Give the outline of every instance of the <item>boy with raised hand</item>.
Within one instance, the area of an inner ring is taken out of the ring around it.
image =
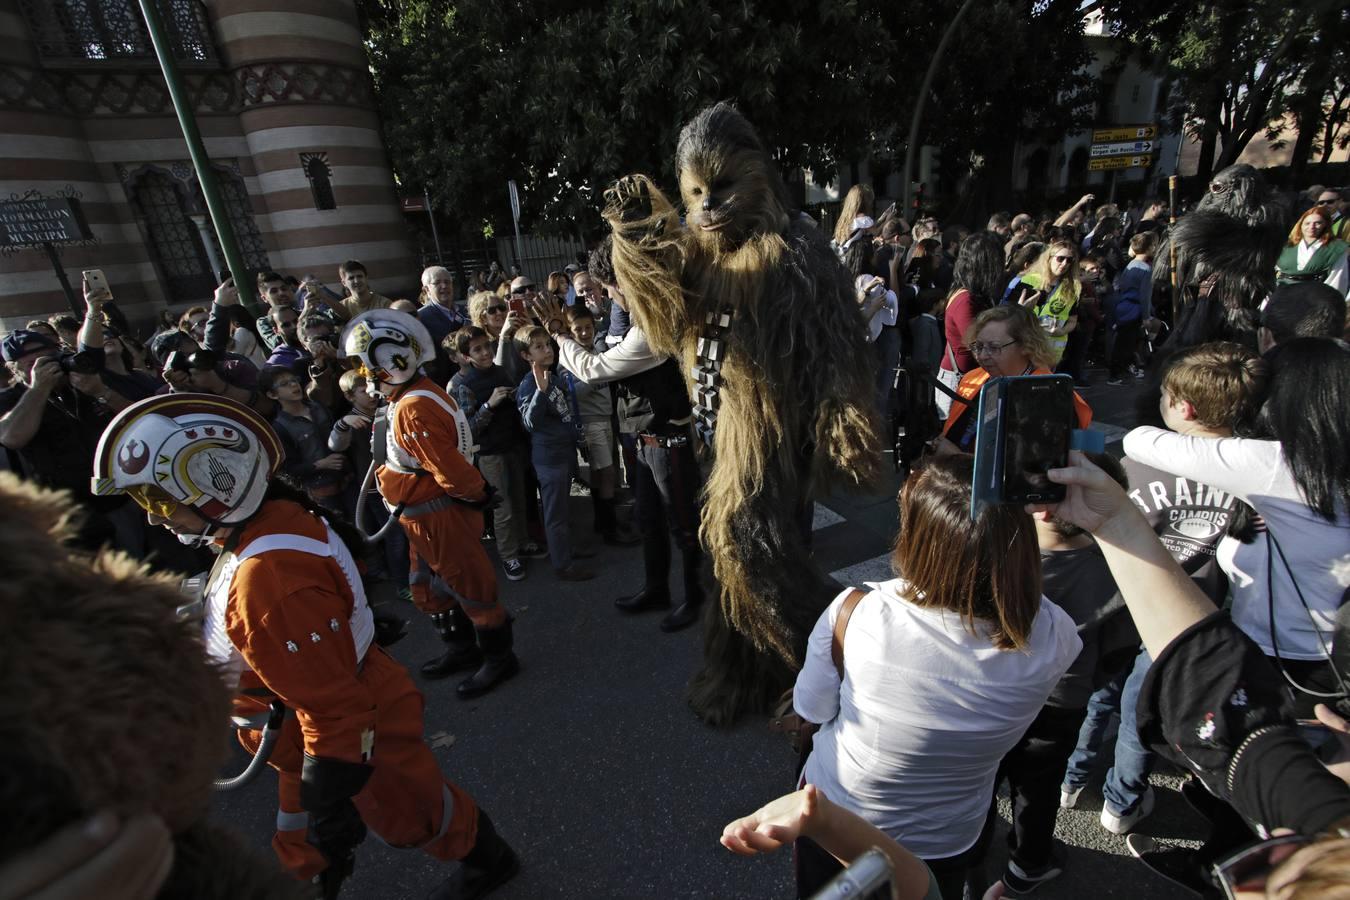
[[[556,364],[556,356],[548,330],[541,326],[528,326],[517,331],[514,338],[516,346],[528,369],[516,393],[516,401],[526,428],[531,432],[531,460],[538,478],[549,553],[557,578],[567,581],[585,581],[594,578],[594,573],[575,565],[567,511],[573,461],[580,434],[579,415],[577,411],[574,376]]]

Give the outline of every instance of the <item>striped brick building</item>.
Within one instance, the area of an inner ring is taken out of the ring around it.
[[[248,267],[301,276],[311,272],[340,291],[336,266],[350,257],[367,263],[375,291],[394,294],[417,281],[416,261],[382,141],[353,0],[158,0]],[[208,300],[223,259],[136,0],[0,0],[0,198],[77,196],[94,240],[60,249],[63,266],[78,290],[80,269],[103,268],[120,303],[134,321],[149,321],[164,307],[180,308]],[[47,255],[40,249],[0,251],[0,328],[69,309]]]

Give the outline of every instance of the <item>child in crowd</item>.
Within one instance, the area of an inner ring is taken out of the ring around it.
[[[335,422],[328,438],[328,447],[332,452],[344,454],[354,475],[355,490],[351,495],[347,516],[354,522],[357,504],[364,503],[365,514],[375,529],[383,526],[390,513],[378,498],[378,490],[373,486],[365,495],[359,490],[372,461],[372,434],[375,422],[384,420],[385,408],[368,392],[366,379],[353,370],[347,370],[338,378],[338,388],[351,410]],[[399,598],[412,603],[412,594],[408,586],[409,556],[407,540],[400,524],[387,531],[379,546],[366,556],[369,577],[388,580],[397,585]]]
[[[495,539],[505,575],[509,580],[518,581],[525,577],[523,557],[541,555],[540,547],[526,542],[525,449],[528,441],[512,398],[516,389],[505,369],[495,364],[491,339],[485,330],[477,326],[467,326],[457,331],[454,338],[459,355],[468,362],[451,380],[448,389],[468,419],[478,448],[476,463],[480,471],[502,498],[502,503],[493,511]]]
[[[1125,834],[1152,811],[1154,801],[1148,778],[1154,757],[1139,740],[1135,718],[1136,702],[1152,658],[1141,649],[1132,669],[1094,693],[1062,786],[1061,806],[1073,808],[1099,756],[1111,748],[1101,746],[1112,715],[1119,711],[1120,726],[1112,765],[1103,787],[1102,826],[1115,834]],[[1254,417],[1265,394],[1266,377],[1253,352],[1234,344],[1216,343],[1189,348],[1176,356],[1164,376],[1160,410],[1168,429],[1186,436],[1230,437],[1235,427]],[[1194,480],[1176,476],[1127,458],[1123,461],[1131,498],[1142,511],[1171,555],[1215,602],[1222,605],[1228,583],[1214,556],[1238,504],[1234,497]],[[1141,232],[1136,238],[1152,238],[1153,232]]]
[[[1114,344],[1110,358],[1108,384],[1119,385],[1131,370],[1143,323],[1152,317],[1151,299],[1152,283],[1152,260],[1159,240],[1155,232],[1138,233],[1130,240],[1129,251],[1131,260],[1116,279],[1114,303],[1111,308],[1111,327],[1114,333]],[[1135,369],[1133,373],[1142,378],[1142,370]]]
[[[575,383],[577,406],[580,416],[584,452],[590,467],[591,495],[594,508],[594,529],[607,544],[629,546],[638,543],[640,539],[620,527],[616,511],[615,493],[617,480],[616,445],[612,421],[614,410],[613,396],[608,383],[589,384],[579,380]],[[569,327],[576,341],[587,349],[602,353],[605,348],[597,337],[595,315],[586,305],[578,304],[566,310]]]
[[[1140,640],[1100,548],[1088,532],[1047,512],[1035,513],[1035,526],[1040,553],[1044,595],[1073,617],[1083,647],[1017,745],[1002,758],[999,777],[1009,780],[1012,800],[1012,828],[1008,836],[1009,856],[1003,877],[1009,896],[1020,896],[1062,873],[1064,861],[1052,840],[1058,810],[1057,791],[1094,691],[1133,664]],[[1120,463],[1105,454],[1089,454],[1090,459],[1124,487],[1127,479]]]
[[[329,450],[328,440],[333,424],[332,416],[323,406],[307,398],[299,375],[286,368],[268,366],[258,375],[258,390],[278,405],[272,422],[286,449],[284,471],[298,481],[309,496],[318,504],[340,514],[349,506],[344,493],[350,483],[348,463],[344,454]]]
[[[936,373],[941,361],[945,344],[941,324],[934,313],[939,296],[931,292],[919,292],[913,302],[919,313],[907,322],[910,333],[910,345],[909,365],[916,367],[924,367],[929,373]]]
[[[581,432],[574,376],[556,364],[556,355],[550,336],[545,328],[536,325],[519,328],[514,337],[520,356],[528,368],[516,392],[516,401],[526,428],[531,432],[531,460],[539,482],[550,559],[559,578],[568,581],[584,581],[594,578],[594,573],[576,566],[569,532],[567,507],[575,452]]]

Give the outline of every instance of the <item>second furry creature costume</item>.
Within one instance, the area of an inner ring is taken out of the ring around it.
[[[675,207],[645,175],[625,178],[608,193],[605,214],[614,231],[614,264],[618,282],[653,349],[680,359],[690,379],[696,430],[715,455],[705,492],[700,533],[721,588],[720,614],[708,618],[704,668],[691,684],[691,704],[709,723],[730,723],[740,712],[762,708],[781,691],[800,664],[807,635],[838,587],[810,559],[810,502],[831,487],[868,485],[878,475],[880,458],[871,387],[875,374],[852,281],[815,225],[791,214],[785,187],[750,122],[725,102],[703,110],[682,130],[675,161],[688,222],[682,225]]]

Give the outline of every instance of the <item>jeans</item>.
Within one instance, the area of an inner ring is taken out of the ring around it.
[[[550,560],[555,570],[564,570],[573,562],[568,523],[568,501],[570,494],[572,463],[571,457],[555,460],[544,459],[537,451],[532,462],[538,479],[542,506],[542,517],[547,540]]]
[[[1149,786],[1149,775],[1153,766],[1153,754],[1140,742],[1136,724],[1136,710],[1140,689],[1152,660],[1147,651],[1141,648],[1132,669],[1119,675],[1095,693],[1089,701],[1087,715],[1080,731],[1077,746],[1068,761],[1063,784],[1068,789],[1080,788],[1087,783],[1097,757],[1102,751],[1112,715],[1119,711],[1120,724],[1114,750],[1114,764],[1108,772],[1103,788],[1106,809],[1116,815],[1128,815],[1138,806]]]

